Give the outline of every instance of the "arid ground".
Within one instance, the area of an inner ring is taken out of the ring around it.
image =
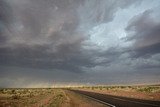
[[[151,100],[160,101],[160,86],[158,85],[155,86],[89,86],[70,88],[59,89],[57,88],[8,88],[0,89],[0,107],[107,107],[107,106],[103,104],[80,94],[76,93],[70,90],[81,90],[86,91],[99,93],[117,96],[129,97],[139,99]]]
[[[108,107],[102,104],[91,100],[81,95],[74,93],[74,92],[63,89],[44,89],[39,88],[35,89],[1,89],[0,92],[0,107]]]

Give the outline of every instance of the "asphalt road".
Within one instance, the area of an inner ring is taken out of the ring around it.
[[[109,95],[97,93],[84,91],[76,90],[70,90],[80,94],[82,94],[98,101],[103,103],[103,102],[107,104],[111,107],[160,107],[160,101],[155,101],[145,100],[137,99],[122,97]]]

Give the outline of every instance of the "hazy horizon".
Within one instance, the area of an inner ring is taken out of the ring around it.
[[[121,84],[160,84],[160,4],[160,0],[81,0],[0,0],[0,87],[50,87],[56,84],[59,85],[77,85],[104,84],[108,85]]]

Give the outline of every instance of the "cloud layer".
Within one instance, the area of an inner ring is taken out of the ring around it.
[[[152,83],[159,82],[160,71],[160,48],[160,23],[158,10],[160,6],[159,2],[155,0],[154,2],[147,1],[131,0],[126,1],[122,0],[75,0],[11,0],[1,0],[0,3],[0,70],[1,78],[0,80],[1,86],[10,87],[19,87],[23,84],[31,86],[30,81],[36,81],[32,84],[42,83],[51,86],[52,82],[65,83],[72,83],[111,84],[128,83],[144,83]]]

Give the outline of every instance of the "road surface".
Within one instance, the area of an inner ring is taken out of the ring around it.
[[[123,97],[117,96],[115,96],[103,94],[91,92],[78,90],[70,90],[80,94],[82,94],[91,98],[92,99],[94,99],[105,104],[105,103],[109,105],[111,107],[160,107],[160,101],[155,101],[145,100],[130,98]]]

